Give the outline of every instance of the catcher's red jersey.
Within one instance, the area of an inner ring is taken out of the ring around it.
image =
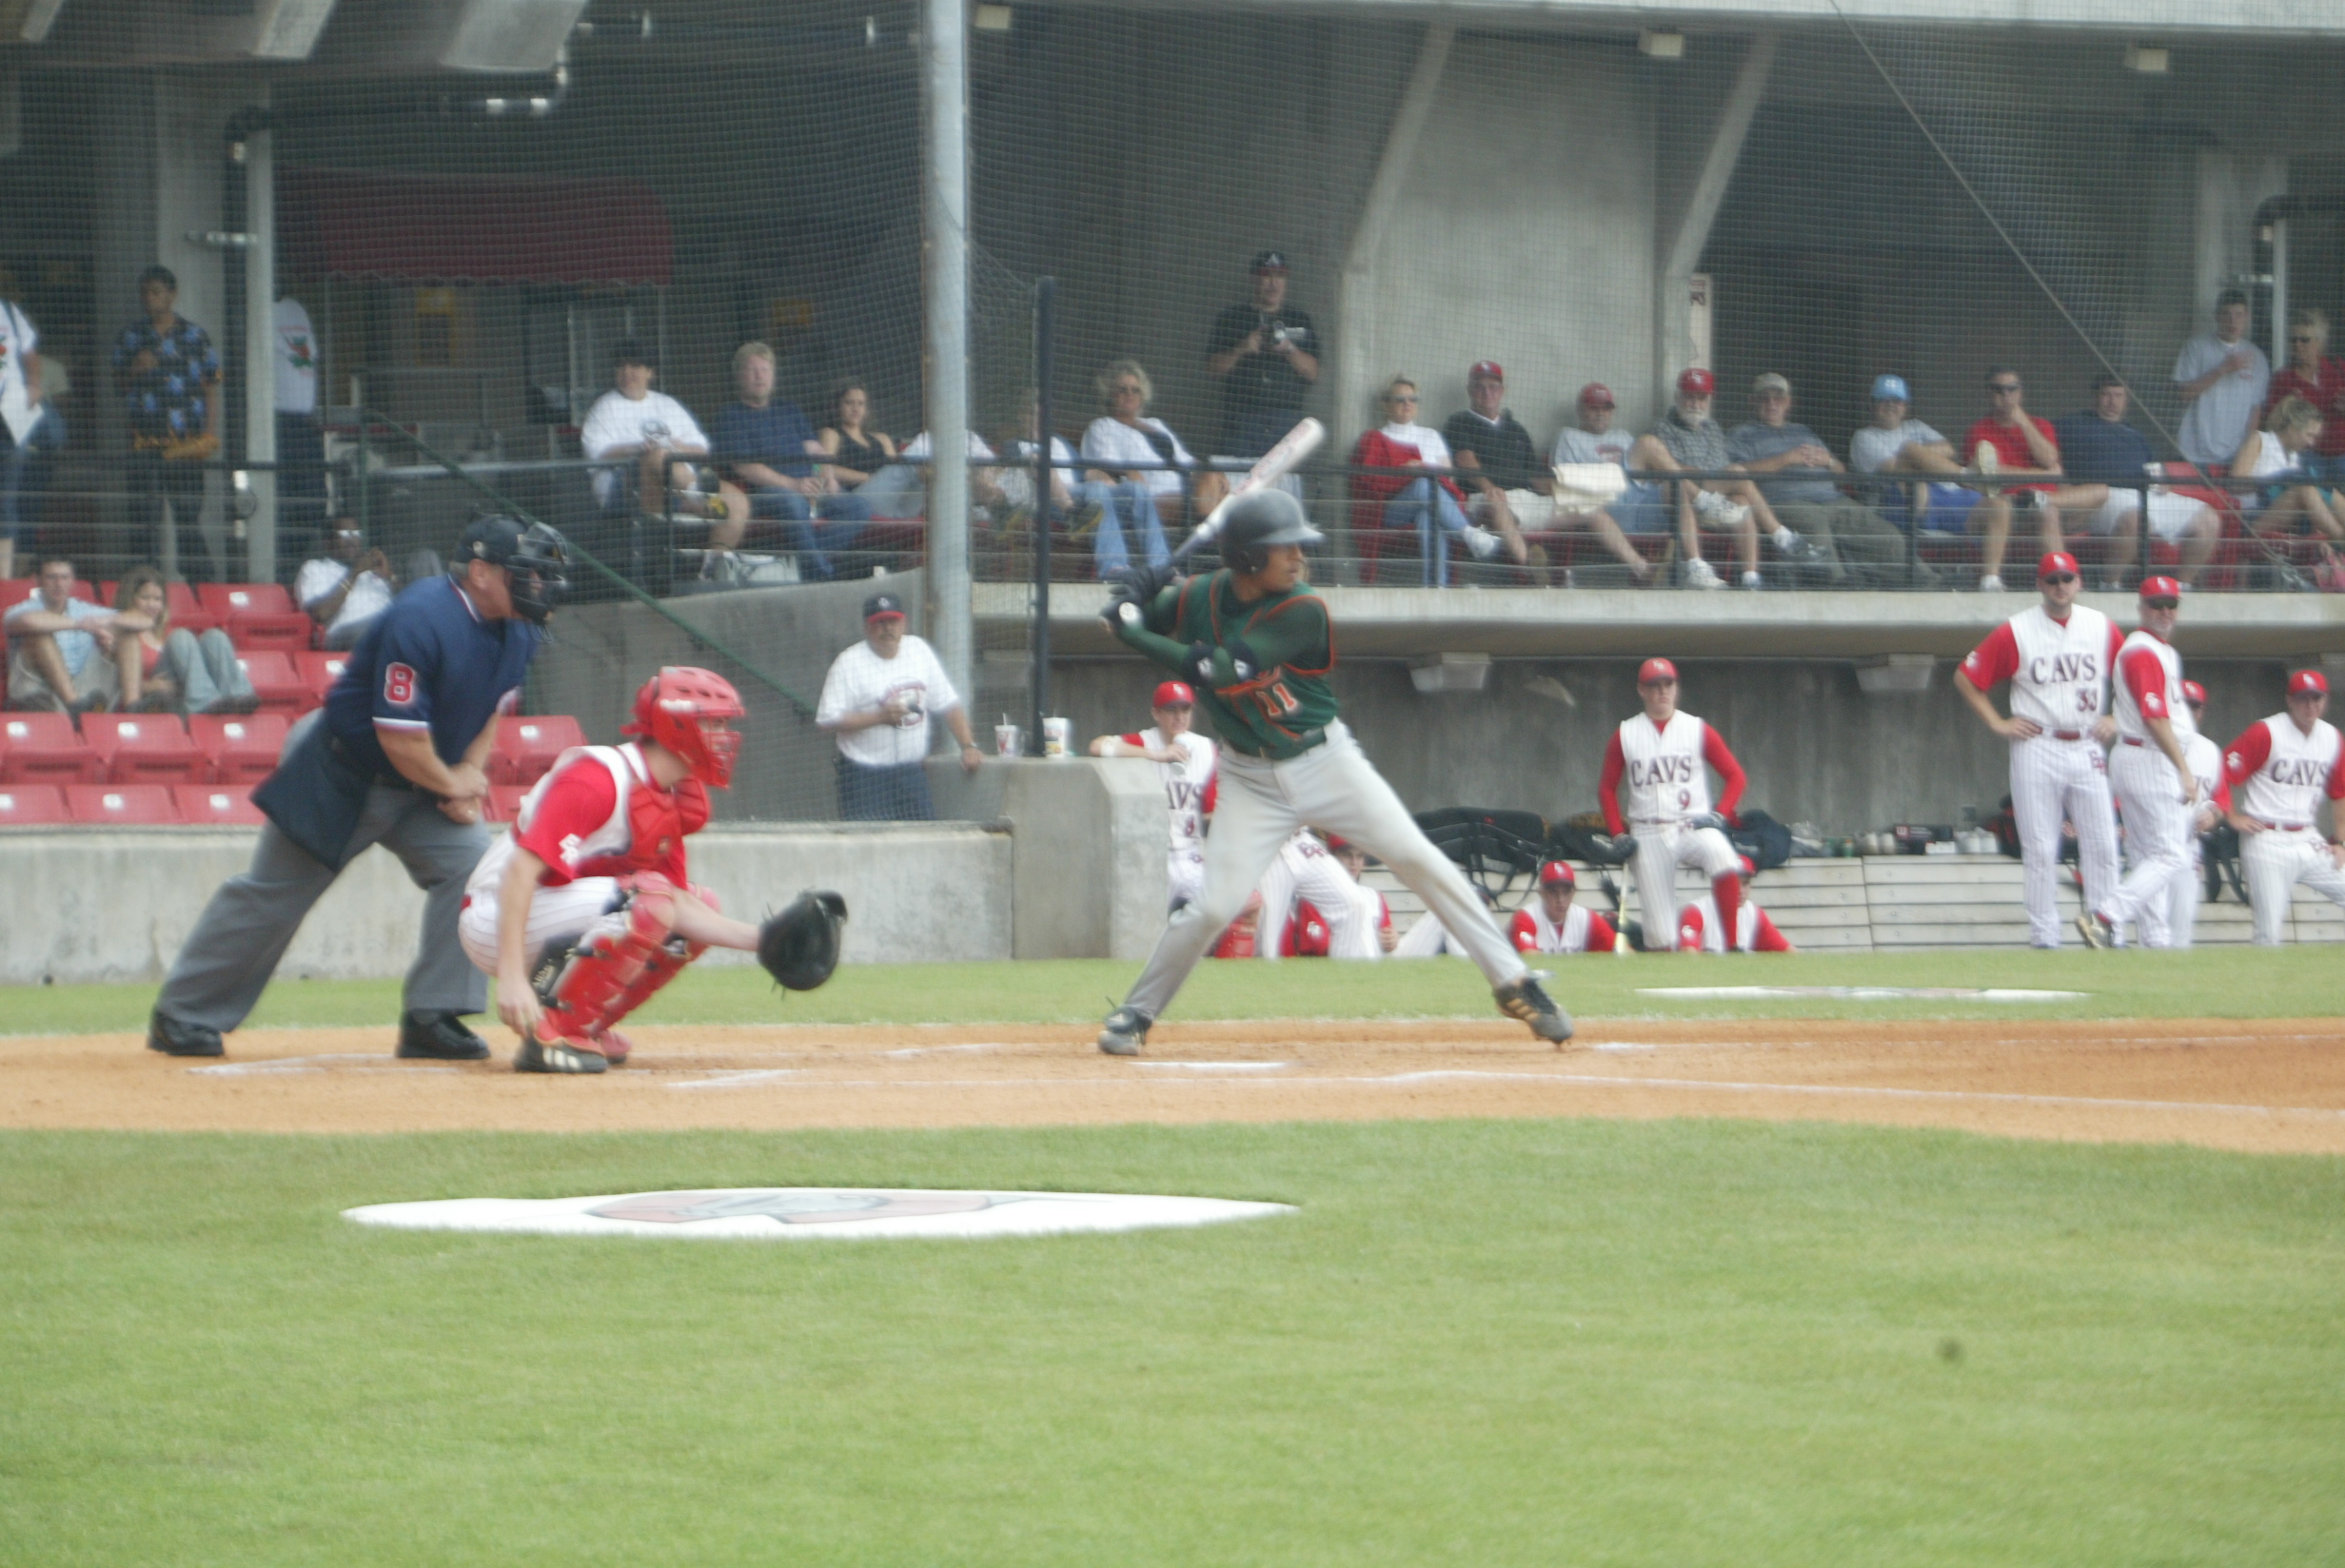
[[[657,872],[680,888],[688,885],[685,838],[707,823],[710,809],[704,788],[688,776],[671,790],[660,787],[650,776],[637,744],[615,747],[583,747],[567,751],[523,800],[511,838],[545,862],[544,883],[555,886],[578,878]]]

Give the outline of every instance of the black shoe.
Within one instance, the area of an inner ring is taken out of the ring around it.
[[[409,1012],[403,1017],[399,1043],[394,1054],[397,1058],[463,1061],[488,1060],[492,1052],[486,1042],[469,1029],[453,1012]]]
[[[1537,1036],[1560,1047],[1571,1038],[1574,1031],[1572,1022],[1546,992],[1537,975],[1533,974],[1493,992],[1502,1012],[1527,1025]]]
[[[543,1043],[525,1035],[514,1058],[515,1071],[524,1073],[572,1074],[599,1074],[606,1071],[610,1064],[604,1055],[565,1041]]]
[[[1136,1056],[1141,1053],[1153,1019],[1128,1005],[1117,1009],[1108,1016],[1097,1041],[1098,1049],[1104,1053],[1120,1056]]]
[[[226,1054],[221,1031],[171,1018],[157,1009],[150,1016],[148,1049],[173,1057],[220,1057]]]

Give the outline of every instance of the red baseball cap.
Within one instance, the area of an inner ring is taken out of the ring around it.
[[[2195,706],[2204,706],[2207,701],[2207,694],[2202,684],[2193,680],[2185,680],[2182,684],[2182,692],[2185,702]]]
[[[2287,694],[2292,697],[2298,695],[2316,694],[2327,695],[2329,688],[2324,676],[2319,670],[2305,669],[2295,672],[2290,676],[2287,686]]]
[[[1690,395],[1706,396],[1714,394],[1716,385],[1715,377],[1709,370],[1698,366],[1688,368],[1680,374],[1676,384],[1678,393]]]
[[[2178,598],[2182,591],[2178,579],[2163,575],[2157,575],[2145,578],[2140,585],[2138,596],[2144,600],[2157,598]]]
[[[1331,832],[1328,832],[1325,836],[1328,848],[1332,851],[1339,851],[1348,849],[1352,847],[1350,841],[1342,836]]]
[[[1580,406],[1609,408],[1616,406],[1615,398],[1610,389],[1602,383],[1592,382],[1582,387],[1577,400]]]
[[[1569,864],[1561,860],[1547,861],[1540,867],[1537,883],[1542,887],[1554,886],[1576,887],[1576,873]]]
[[[1638,686],[1664,681],[1677,681],[1678,673],[1672,661],[1665,657],[1654,657],[1646,659],[1640,667],[1637,680]]]
[[[1468,370],[1468,381],[1484,380],[1502,382],[1506,380],[1503,368],[1494,361],[1485,360],[1475,363]]]
[[[1754,862],[1747,856],[1737,855],[1738,874],[1745,879],[1755,876],[1757,869]]]
[[[2079,576],[2079,570],[2075,557],[2063,550],[2045,553],[2039,562],[2038,580],[2057,575]]]
[[[1159,709],[1176,706],[1194,706],[1194,695],[1192,689],[1187,684],[1177,680],[1166,680],[1155,689],[1152,701],[1152,707]]]

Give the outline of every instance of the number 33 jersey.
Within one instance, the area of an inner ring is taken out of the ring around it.
[[[2105,710],[2108,681],[2121,636],[2105,614],[2081,605],[2072,606],[2066,621],[2054,620],[2040,605],[2010,618],[1987,637],[1961,663],[1962,674],[1982,693],[2003,679],[2010,682],[2009,707],[2012,716],[2029,718],[2046,732],[2074,733],[2089,729]]]

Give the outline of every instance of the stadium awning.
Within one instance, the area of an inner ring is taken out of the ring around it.
[[[312,167],[281,168],[276,184],[279,268],[288,276],[455,284],[667,284],[671,275],[671,234],[665,208],[656,191],[636,182],[538,178],[384,174]]]

